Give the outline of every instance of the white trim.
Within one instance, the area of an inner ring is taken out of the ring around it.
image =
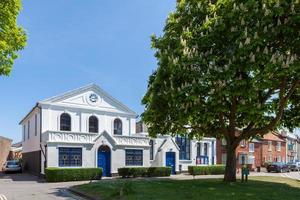
[[[109,99],[110,100],[121,108],[125,110],[128,114],[133,115],[137,115],[137,114],[125,105],[116,99],[114,98],[97,85],[95,84],[89,84],[89,85],[78,88],[77,89],[71,90],[60,95],[55,96],[51,97],[39,102],[39,103],[44,104],[50,103],[50,104],[54,103],[58,101],[62,101],[63,100],[84,92],[90,90],[94,91],[96,93],[102,94],[100,97],[102,96],[102,100],[103,98],[103,96]]]

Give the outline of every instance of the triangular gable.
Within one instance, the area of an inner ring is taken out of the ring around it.
[[[263,140],[268,140],[273,141],[284,142],[286,141],[282,138],[283,137],[274,132],[271,132],[263,136]]]
[[[115,140],[110,134],[105,131],[104,131],[96,137],[93,141],[93,142],[97,142],[95,141],[99,140],[99,138],[103,137],[107,139],[112,146],[115,146],[116,145],[116,141]]]
[[[164,140],[158,149],[158,151],[162,150],[165,145],[169,142],[172,142],[173,144],[177,149],[177,150],[181,150],[180,149],[179,147],[173,139],[173,138],[170,137],[165,139]]]
[[[65,93],[60,95],[49,98],[39,102],[41,104],[49,104],[62,105],[67,106],[65,105],[84,107],[91,107],[94,109],[98,109],[106,111],[116,112],[119,111],[123,113],[131,114],[132,115],[136,115],[136,113],[123,104],[121,102],[114,98],[98,86],[95,84],[92,84],[85,86]],[[91,94],[96,94],[96,102],[91,102],[90,97]]]

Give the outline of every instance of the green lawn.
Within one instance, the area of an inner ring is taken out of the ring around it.
[[[151,179],[141,180],[136,180],[132,179],[128,180],[104,180],[99,182],[75,186],[74,189],[97,199],[107,200],[122,199],[126,200],[127,199],[133,200],[137,199],[148,200],[153,199],[157,200],[161,199],[170,200],[196,199],[211,200],[280,200],[288,199],[291,200],[300,200],[300,182],[295,180],[277,177],[250,177],[249,183],[240,183],[240,182],[228,184],[219,179],[213,179],[181,180],[183,181],[175,180],[155,180]]]

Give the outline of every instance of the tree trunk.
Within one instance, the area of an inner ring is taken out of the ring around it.
[[[236,182],[236,147],[227,143],[227,149],[226,147],[227,152],[227,156],[224,179],[225,182]]]

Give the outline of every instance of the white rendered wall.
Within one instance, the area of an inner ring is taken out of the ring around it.
[[[24,120],[23,120],[21,124],[22,128],[22,152],[24,153],[36,151],[40,150],[40,113],[38,108],[35,108],[33,112],[32,111],[28,117]],[[30,128],[28,131],[28,122],[30,122]],[[37,116],[37,121],[35,121],[35,116]],[[25,125],[25,130],[23,128]],[[28,139],[28,135],[29,133],[29,137]],[[34,131],[37,130],[37,132]],[[24,132],[24,130],[25,131],[25,135]]]
[[[216,164],[216,143],[214,138],[202,138],[204,139],[200,141],[194,140],[192,140],[190,146],[190,159],[188,160],[180,160],[179,157],[179,151],[174,144],[174,142],[172,142],[171,137],[166,137],[162,136],[154,139],[154,153],[153,157],[155,158],[151,161],[150,160],[151,166],[166,166],[166,152],[175,152],[176,156],[176,171],[179,171],[180,167],[178,166],[181,165],[181,169],[182,171],[186,171],[188,170],[188,166],[192,165],[196,165],[197,147],[197,143],[200,142],[202,143],[202,153],[204,148],[204,143],[208,143],[208,151],[209,163],[211,166],[212,162],[212,141],[214,141],[214,161]],[[163,146],[161,146],[165,139],[167,139]],[[175,138],[173,138],[173,141],[175,141]],[[159,150],[160,146],[162,148]]]
[[[59,147],[77,147],[82,148],[82,167],[86,168],[87,167],[98,167],[98,150],[101,145],[106,145],[110,148],[111,152],[111,173],[116,173],[118,172],[118,168],[125,167],[141,167],[139,166],[126,166],[125,163],[125,149],[138,149],[143,150],[143,167],[149,167],[150,165],[149,158],[150,160],[150,152],[148,146],[147,148],[135,147],[113,147],[108,139],[104,138],[105,137],[100,137],[94,145],[67,144],[61,144],[57,143],[53,144],[49,144],[47,148],[47,156],[48,160],[47,167],[59,167]]]
[[[98,118],[99,128],[99,134],[106,130],[109,134],[113,135],[113,123],[116,118],[119,118],[122,122],[122,135],[129,136],[127,135],[135,134],[135,125],[136,119],[125,115],[115,114],[110,114],[99,111],[95,111],[83,109],[67,108],[68,107],[62,108],[56,106],[54,107],[43,109],[42,116],[43,114],[43,123],[42,127],[44,132],[49,130],[50,131],[60,131],[60,116],[64,113],[68,113],[71,117],[71,132],[89,132],[88,120],[90,116],[95,116]]]

